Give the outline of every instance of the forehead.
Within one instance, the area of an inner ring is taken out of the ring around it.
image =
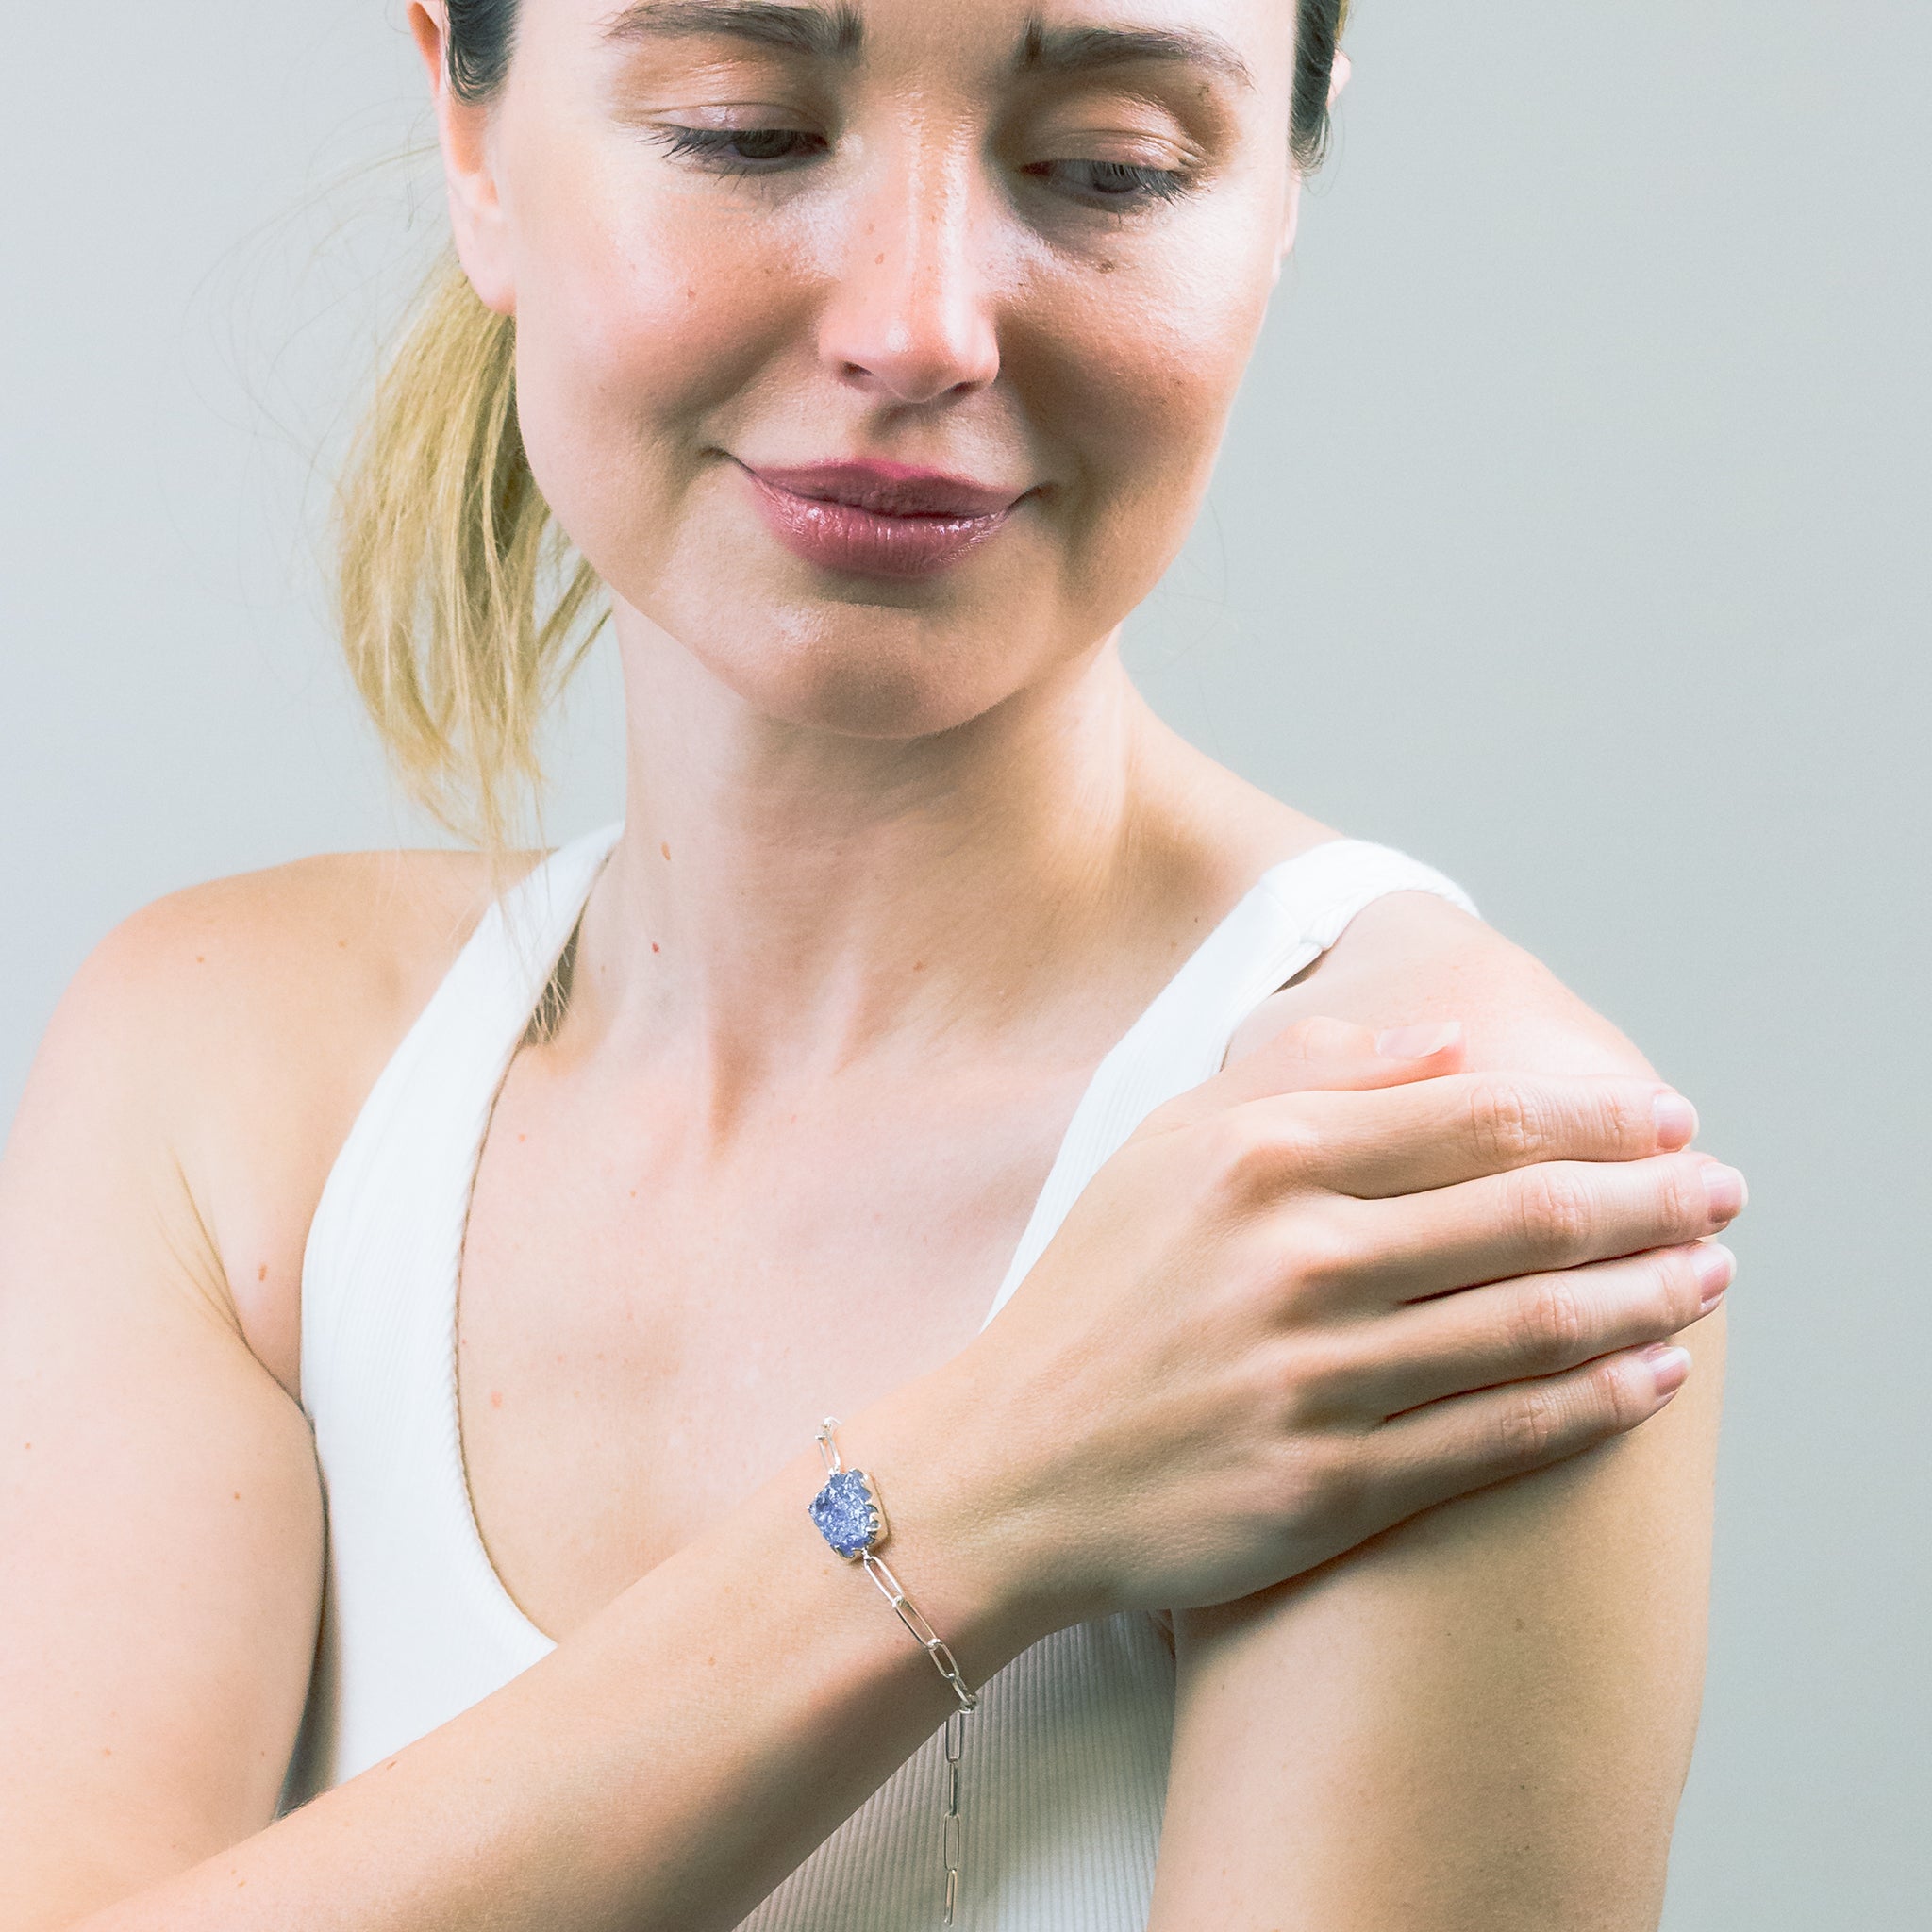
[[[620,48],[695,42],[722,44],[851,68],[891,64],[992,67],[1017,76],[1157,66],[1191,68],[1238,92],[1285,89],[1291,68],[1295,0],[525,0],[525,6],[574,15],[604,45]]]

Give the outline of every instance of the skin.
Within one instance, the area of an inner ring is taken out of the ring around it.
[[[1185,536],[1297,216],[1286,158],[1290,36],[1274,0],[1047,9],[1050,25],[1124,20],[1216,33],[1249,78],[1198,61],[1016,78],[1021,6],[867,0],[863,62],[808,59],[714,35],[607,37],[591,0],[528,0],[508,90],[487,106],[436,93],[458,248],[482,299],[518,320],[519,408],[539,484],[611,592],[627,691],[627,829],[588,904],[563,1025],[512,1062],[478,1169],[458,1301],[462,1440],[478,1522],[506,1587],[558,1650],[429,1739],[271,1826],[308,1677],[321,1578],[321,1502],[298,1395],[301,1252],[322,1183],[364,1095],[488,901],[481,861],[434,853],[312,859],[151,907],[102,946],[56,1017],[0,1178],[0,1334],[9,1591],[0,1602],[4,1917],[23,1926],[441,1926],[731,1925],[940,1722],[943,1686],[844,1569],[794,1533],[819,1416],[843,1414],[848,1458],[891,1470],[895,1563],[976,1683],[1059,1623],[1124,1607],[1173,1610],[1180,1700],[1153,1924],[1436,1931],[1652,1926],[1698,1703],[1722,1313],[1701,1320],[1685,1244],[1713,1232],[1700,1161],[1645,1126],[1657,1080],[1635,1049],[1498,934],[1422,894],[1385,899],[1241,1028],[1221,1081],[1149,1124],[992,1327],[978,1324],[1091,1066],[1260,870],[1334,834],[1212,765],[1154,720],[1120,670],[1116,632]],[[1394,1360],[1391,1229],[1432,1253],[1530,1224],[1536,1163],[1575,1158],[1591,1234],[1457,1281],[1530,1276],[1430,1307],[1432,1344],[1473,1359],[1477,1329],[1541,1337],[1555,1267],[1583,1311],[1572,1351],[1457,1380],[1457,1391],[1555,1371],[1549,1468],[1513,1475],[1493,1456],[1504,1390],[1383,1427],[1366,1379]],[[895,584],[824,575],[770,541],[736,469],[865,453],[1032,491],[994,542],[937,580]],[[836,131],[823,155],[752,179],[667,151],[667,125]],[[1265,1491],[1276,1531],[1224,1535],[1176,1568],[1128,1533],[1124,1495],[1157,1523],[1213,1483],[1229,1526]],[[1285,1382],[1309,1491],[1296,1503],[1253,1398],[1256,1352],[1292,1333]],[[1181,171],[1187,192],[1130,211],[1092,204],[1092,161]],[[1341,1204],[1365,1210],[1342,1303],[1323,1305],[1311,1267]],[[1631,1347],[1677,1332],[1696,1367],[1666,1409]],[[1376,1056],[1380,1028],[1455,1019],[1462,1039],[1421,1063]],[[1135,1469],[1132,1421],[1155,1446],[1199,1438],[1207,1463]],[[1504,1146],[1490,1069],[1549,1131]],[[1203,1260],[1184,1327],[1158,1242]],[[941,1461],[1008,1507],[974,1514],[931,1474]],[[1079,1422],[1148,1389],[1115,1437]],[[831,1307],[868,1332],[860,1357],[827,1339]],[[440,17],[417,6],[411,26],[440,75]],[[709,1679],[669,1669],[702,1644]]]

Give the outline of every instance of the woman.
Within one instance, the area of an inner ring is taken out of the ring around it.
[[[320,858],[163,901],[111,936],[76,980],[43,1046],[0,1184],[8,1446],[0,1885],[8,1926],[669,1927],[1591,1927],[1653,1925],[1698,1702],[1720,1304],[1741,1180],[1689,1147],[1695,1119],[1624,1041],[1468,911],[1449,881],[1257,794],[1162,729],[1124,679],[1114,640],[1192,518],[1342,73],[1333,0],[425,0],[409,15],[434,87],[458,255],[388,380],[347,500],[343,614],[362,689],[422,794],[478,829],[480,851]],[[608,587],[626,682],[626,819],[547,857],[506,851],[507,802],[592,581]],[[550,512],[586,573],[541,604]]]

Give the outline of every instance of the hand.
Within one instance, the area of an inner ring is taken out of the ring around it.
[[[1223,1603],[1299,1574],[1434,1503],[1572,1457],[1643,1422],[1680,1386],[1690,1357],[1661,1343],[1707,1310],[1731,1277],[1729,1252],[1705,1241],[1742,1207],[1741,1177],[1687,1148],[1695,1116],[1669,1088],[1647,1078],[1465,1074],[1454,1040],[1419,1058],[1379,1053],[1364,1029],[1312,1020],[1150,1116],[1090,1185],[1015,1297],[954,1366],[983,1431],[980,1533],[1058,1623],[1114,1610]]]

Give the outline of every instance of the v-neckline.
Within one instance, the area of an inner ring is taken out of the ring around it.
[[[442,1436],[456,1460],[454,1493],[459,1498],[465,1539],[500,1614],[508,1617],[532,1646],[545,1653],[558,1645],[519,1606],[489,1553],[471,1491],[462,1433],[458,1343],[460,1291],[469,1221],[491,1122],[521,1042],[564,949],[578,929],[588,899],[623,830],[621,822],[555,850],[491,908],[470,943],[508,943],[509,901],[519,908],[550,889],[559,866],[581,856],[594,856],[571,910],[569,924],[536,961],[541,975],[508,1038],[474,1148],[460,1173],[461,1198],[456,1252],[451,1261],[447,1355],[442,1396],[447,1424]],[[1284,874],[1315,853],[1357,841],[1331,839],[1307,847],[1262,873],[1179,964],[1100,1059],[1085,1083],[980,1328],[989,1324],[1017,1287],[1018,1262],[1041,1239],[1041,1213],[1063,1176],[1074,1136],[1169,1005],[1174,991],[1215,959],[1250,909]]]

